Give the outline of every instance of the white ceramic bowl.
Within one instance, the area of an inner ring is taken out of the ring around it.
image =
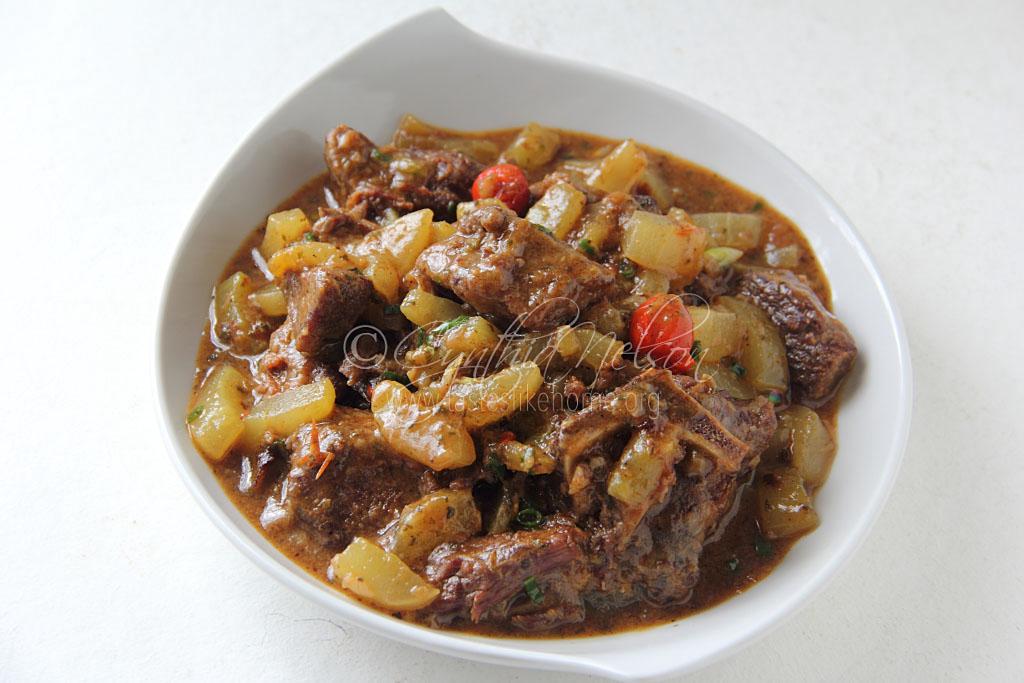
[[[816,183],[768,142],[726,117],[685,96],[636,79],[498,44],[469,31],[440,9],[407,20],[354,49],[303,86],[255,128],[224,167],[200,203],[174,255],[164,289],[157,332],[156,385],[166,440],[181,475],[210,518],[247,556],[275,578],[344,619],[379,634],[442,653],[494,663],[597,674],[624,680],[638,680],[694,670],[766,633],[823,587],[862,542],[893,484],[908,434],[912,391],[910,361],[902,324],[867,250],[844,214]],[[836,312],[852,332],[862,350],[857,368],[847,384],[839,421],[839,451],[829,481],[817,497],[821,528],[799,542],[772,574],[746,592],[710,610],[672,624],[616,635],[574,639],[497,639],[436,631],[399,621],[365,607],[311,577],[268,543],[231,504],[185,432],[183,416],[191,381],[197,334],[204,324],[211,287],[238,244],[283,199],[324,167],[321,152],[324,133],[342,121],[378,140],[386,140],[405,111],[449,127],[485,130],[532,121],[614,137],[633,137],[701,164],[761,195],[796,222],[809,239],[831,281]]]

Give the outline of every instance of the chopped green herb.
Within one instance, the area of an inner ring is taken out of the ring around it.
[[[400,306],[396,304],[387,304],[383,309],[384,314],[389,315],[393,315],[397,314],[401,312]]]
[[[452,330],[467,322],[469,319],[469,315],[460,315],[444,323],[433,329],[431,334],[436,335],[440,335]]]
[[[309,231],[303,234],[303,241],[310,242],[317,241],[316,236],[313,232]]]
[[[538,223],[531,223],[535,228],[547,235],[552,237],[554,236],[552,231],[546,227]]]
[[[525,529],[533,530],[539,528],[543,522],[544,516],[540,511],[532,507],[525,507],[516,514],[516,521],[518,525]]]
[[[779,405],[782,403],[783,397],[781,393],[775,390],[771,390],[768,395],[768,400],[775,405]]]
[[[746,369],[743,365],[738,362],[734,362],[730,367],[731,371],[738,377],[743,377],[746,373]]]
[[[503,463],[494,455],[490,454],[487,458],[485,465],[485,468],[491,472],[496,477],[500,479],[506,475],[507,470]]]
[[[416,333],[416,344],[418,347],[423,345],[427,343],[428,336],[425,331],[421,328],[417,328]]]
[[[694,340],[690,350],[690,354],[694,361],[701,361],[701,356],[703,352],[703,348],[702,343],[698,340]]]
[[[632,262],[628,260],[623,260],[619,266],[619,272],[621,276],[627,279],[633,279],[636,275],[636,270]]]
[[[376,161],[381,162],[387,162],[391,161],[391,156],[382,152],[378,149],[374,147],[370,154],[372,158]]]
[[[726,564],[729,570],[735,572],[739,568],[740,564],[739,559],[734,557],[728,560]]]
[[[773,554],[773,546],[767,539],[760,535],[756,535],[754,542],[754,548],[757,555],[761,557],[767,557]]]
[[[406,375],[388,370],[384,370],[380,375],[381,379],[385,380],[389,380],[399,382],[403,384],[409,384],[409,381]]]
[[[188,414],[187,418],[187,422],[191,423],[200,417],[204,409],[204,405],[198,405]]]
[[[541,604],[544,599],[544,595],[536,580],[532,575],[524,581],[524,590],[526,594],[534,604]]]
[[[596,250],[588,239],[584,238],[579,241],[578,246],[579,250],[586,254],[587,256],[592,257],[596,256]]]
[[[751,207],[751,211],[756,212],[757,212],[762,210],[764,206],[762,202],[759,200],[754,203],[755,204]]]

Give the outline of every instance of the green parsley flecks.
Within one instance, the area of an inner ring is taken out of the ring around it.
[[[526,594],[534,604],[541,604],[545,598],[542,590],[537,583],[536,579],[532,575],[524,581],[524,591]]]
[[[460,315],[440,325],[432,330],[432,334],[439,335],[446,333],[460,326],[469,320],[469,315]]]

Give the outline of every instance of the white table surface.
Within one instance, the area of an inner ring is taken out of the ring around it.
[[[0,406],[6,436],[0,449],[0,680],[151,679],[550,681],[557,676],[469,663],[397,645],[343,624],[275,583],[242,557],[203,515],[180,482],[158,436],[151,381],[154,308],[169,255],[204,188],[245,133],[299,82],[357,42],[419,8],[413,2],[342,2],[106,3],[53,5],[0,2],[0,222],[6,315],[0,342]],[[872,249],[906,318],[916,375],[914,426],[903,470],[880,521],[859,554],[813,604],[752,647],[700,674],[707,680],[1019,679],[1024,673],[1024,504],[1021,334],[1024,171],[1024,2],[941,3],[872,1],[649,5],[631,2],[584,4],[451,2],[448,9],[474,29],[516,44],[634,73],[704,100],[763,134],[817,178],[853,219]]]

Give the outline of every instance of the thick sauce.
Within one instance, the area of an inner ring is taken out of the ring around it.
[[[708,608],[742,592],[768,574],[781,561],[798,537],[768,542],[758,531],[751,487],[745,484],[736,499],[731,519],[705,547],[700,563],[700,579],[687,603],[670,607],[658,607],[640,603],[615,611],[588,610],[587,621],[538,634],[525,634],[514,627],[491,624],[473,625],[473,632],[521,637],[561,637],[569,635],[587,635],[647,627],[674,620]],[[644,146],[650,162],[675,191],[675,204],[692,213],[717,212],[759,212],[764,219],[762,249],[743,256],[746,264],[765,265],[764,247],[779,248],[796,243],[800,248],[800,263],[792,270],[806,278],[826,306],[831,299],[828,282],[806,239],[790,220],[757,196],[709,170],[656,149]],[[268,534],[258,520],[266,500],[266,488],[253,496],[239,491],[243,457],[236,453],[212,467],[222,487],[239,510],[282,552],[326,583],[328,564],[334,553],[307,541],[304,531],[291,530]],[[254,358],[234,356],[213,341],[209,321],[200,340],[194,379],[195,391],[213,364],[229,362],[248,374]],[[315,219],[318,207],[329,204],[325,197],[326,173],[312,179],[279,204],[275,211],[299,208]],[[596,136],[560,130],[562,145],[558,161],[568,158],[591,158],[599,156],[616,143]],[[263,226],[258,226],[226,264],[221,280],[240,270],[259,282],[267,280],[252,256],[262,236]],[[518,129],[458,136],[491,141],[501,150],[513,139]],[[835,399],[817,411],[834,436],[836,405]],[[551,169],[545,168],[530,175],[530,182],[537,180]]]

